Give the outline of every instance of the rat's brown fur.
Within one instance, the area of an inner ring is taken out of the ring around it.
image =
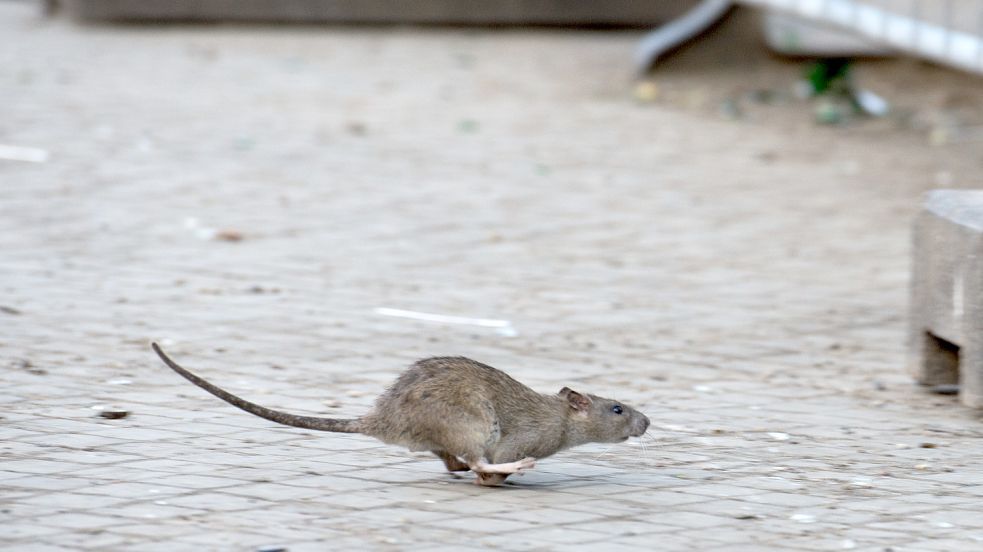
[[[481,485],[499,485],[510,473],[519,473],[534,466],[534,459],[546,457],[564,449],[591,442],[619,442],[644,433],[650,423],[647,417],[622,403],[592,395],[580,394],[565,387],[556,395],[539,394],[497,369],[463,357],[433,358],[419,361],[404,372],[385,393],[380,396],[370,412],[358,419],[339,419],[299,416],[263,407],[238,397],[206,381],[176,364],[154,343],[152,348],[168,366],[199,387],[243,410],[278,423],[307,429],[366,434],[387,443],[401,445],[413,451],[431,451],[443,460],[449,471],[475,471]]]

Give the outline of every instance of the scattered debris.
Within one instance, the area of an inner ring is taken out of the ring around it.
[[[799,87],[800,93],[806,97],[819,98],[815,111],[816,123],[834,125],[842,124],[859,115],[874,117],[882,117],[888,114],[890,107],[887,101],[871,91],[857,88],[853,81],[851,73],[852,60],[845,58],[826,58],[813,63],[807,71],[805,84]]]
[[[37,148],[8,145],[0,144],[0,160],[17,161],[37,163],[44,163],[48,161],[49,157],[49,151]]]
[[[213,238],[216,232],[214,229],[206,227],[201,227],[198,220],[193,217],[187,217],[184,221],[184,227],[189,230],[193,231],[197,237],[203,240],[208,240]]]
[[[930,442],[922,442],[924,443],[920,443],[919,447],[921,448],[932,449],[937,448],[937,444]]]
[[[120,408],[112,407],[101,409],[98,415],[99,417],[107,419],[121,419],[126,417],[130,414],[128,411]]]
[[[184,227],[189,230],[193,231],[198,238],[204,240],[213,240],[231,242],[237,242],[242,241],[245,237],[243,233],[237,230],[229,229],[218,230],[213,228],[202,226],[196,217],[187,217],[184,221]]]
[[[6,314],[15,315],[19,315],[24,314],[20,310],[4,305],[0,305],[0,311]]]
[[[742,520],[758,520],[763,519],[763,516],[753,513],[742,513],[734,516],[735,519]]]
[[[281,546],[263,546],[256,549],[255,548],[255,552],[288,552],[288,548]]]
[[[646,80],[636,84],[633,91],[633,95],[635,100],[641,103],[652,103],[658,100],[660,94],[660,90],[657,84],[654,81]]]
[[[238,242],[244,240],[244,235],[240,231],[229,229],[221,230],[215,232],[214,239],[218,241],[234,242]]]
[[[254,285],[246,289],[246,292],[256,294],[267,294],[265,293],[273,294],[277,294],[281,292],[280,288],[269,287],[269,288],[258,285]]]
[[[883,98],[868,90],[859,89],[854,92],[853,98],[856,103],[858,108],[866,115],[876,117],[882,117],[888,114],[890,108],[888,102]]]
[[[47,375],[48,371],[44,369],[35,367],[31,361],[26,359],[15,359],[11,364],[13,368],[17,369],[21,369],[26,371],[31,374],[42,376],[43,375]]]
[[[509,337],[513,337],[519,335],[509,320],[475,318],[429,313],[383,307],[373,309],[376,314],[388,316],[406,318],[425,321],[448,324],[470,325],[491,328],[495,329],[498,334]]]
[[[873,488],[873,484],[869,481],[864,479],[855,479],[849,483],[849,488],[859,489],[862,488]]]
[[[790,439],[790,435],[786,433],[776,432],[769,432],[766,434],[774,439],[780,441],[786,441]]]

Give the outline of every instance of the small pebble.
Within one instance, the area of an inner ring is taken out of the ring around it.
[[[24,359],[17,359],[12,362],[13,367],[16,368],[25,370],[29,373],[36,375],[47,375],[47,370],[35,367],[31,361]]]
[[[353,135],[358,136],[365,136],[368,132],[368,128],[364,123],[357,121],[353,121],[346,124],[345,128],[347,132]]]
[[[920,448],[932,449],[937,447],[938,446],[934,443],[928,442],[924,442],[919,444]]]
[[[227,229],[225,230],[221,230],[215,233],[213,237],[214,239],[219,241],[234,242],[238,242],[244,240],[244,234],[236,230]]]
[[[789,517],[792,521],[796,521],[802,523],[813,523],[816,521],[816,517],[810,514],[795,514]]]
[[[281,546],[264,546],[256,549],[255,548],[255,552],[288,552],[288,548]]]
[[[930,392],[941,395],[955,395],[959,393],[959,384],[940,384],[934,386],[930,388]]]
[[[98,415],[99,417],[107,419],[119,419],[127,417],[129,414],[129,412],[125,410],[117,408],[108,408],[101,411]]]
[[[650,103],[655,101],[659,98],[660,92],[658,85],[654,82],[650,81],[641,81],[635,87],[633,93],[635,99],[640,102],[645,103]]]

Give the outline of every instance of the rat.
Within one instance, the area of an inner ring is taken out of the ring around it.
[[[646,416],[621,402],[563,387],[557,394],[541,394],[514,379],[504,372],[465,357],[435,357],[418,361],[404,371],[386,391],[376,399],[374,407],[361,418],[348,419],[302,416],[267,408],[241,398],[212,384],[178,365],[154,342],[152,348],[167,366],[197,386],[240,409],[279,424],[313,430],[368,435],[388,444],[404,446],[411,451],[431,451],[442,460],[449,472],[474,471],[478,485],[499,486],[512,474],[521,474],[535,466],[535,461],[572,447],[592,442],[613,443],[644,435],[650,423]]]

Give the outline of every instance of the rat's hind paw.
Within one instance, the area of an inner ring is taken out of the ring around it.
[[[521,474],[525,472],[524,471],[532,469],[535,467],[535,458],[527,457],[515,462],[515,473]]]

